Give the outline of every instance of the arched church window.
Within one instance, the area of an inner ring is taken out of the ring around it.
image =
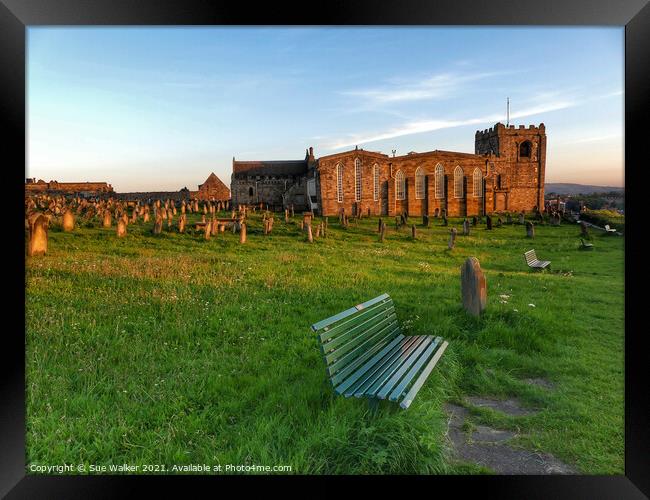
[[[474,171],[473,176],[473,196],[477,198],[482,197],[482,182],[483,178],[481,170],[477,167]]]
[[[415,174],[415,189],[416,199],[425,199],[425,180],[424,171],[421,167],[417,167]]]
[[[405,179],[404,174],[400,169],[396,174],[395,178],[396,186],[396,200],[405,200]]]
[[[435,169],[435,198],[444,198],[444,169],[442,165],[438,164]]]
[[[532,146],[530,141],[524,141],[524,142],[520,144],[519,150],[519,154],[520,158],[530,158]]]
[[[337,199],[339,203],[343,202],[343,165],[339,163],[336,168],[337,170]]]
[[[362,173],[361,160],[357,158],[355,161],[355,201],[360,201],[362,194]]]
[[[455,198],[462,198],[464,189],[463,183],[464,179],[462,167],[457,166],[454,171],[454,194]]]
[[[378,164],[374,164],[373,169],[374,191],[373,195],[376,202],[379,198],[380,186],[380,177],[379,166]]]

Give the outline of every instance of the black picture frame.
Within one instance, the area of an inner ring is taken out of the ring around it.
[[[9,498],[104,498],[144,494],[155,482],[163,485],[169,496],[197,481],[214,488],[214,481],[225,483],[253,479],[264,484],[280,483],[286,491],[288,477],[235,477],[27,476],[25,469],[25,330],[24,297],[15,290],[24,290],[24,268],[13,263],[24,262],[24,249],[18,242],[24,238],[24,170],[17,165],[26,165],[25,107],[26,103],[26,27],[37,25],[362,25],[592,25],[625,27],[625,171],[627,227],[637,228],[638,207],[634,191],[645,184],[638,179],[646,166],[645,152],[650,106],[650,6],[647,0],[557,0],[547,1],[533,0],[474,2],[467,0],[447,0],[434,3],[415,0],[388,1],[384,0],[321,0],[304,4],[267,2],[254,5],[230,0],[218,2],[203,0],[0,0],[0,119],[3,123],[4,183],[12,199],[10,219],[6,219],[9,251],[5,268],[9,318],[3,333],[0,415],[0,495]],[[444,487],[456,496],[473,489],[483,497],[514,498],[643,498],[650,493],[650,444],[648,428],[649,402],[647,353],[642,344],[646,328],[640,321],[644,312],[634,288],[642,283],[643,263],[632,249],[643,248],[635,229],[626,233],[625,373],[625,476],[460,476],[402,477],[400,488],[431,488],[430,494],[441,494]],[[355,478],[384,489],[387,477]],[[329,487],[339,489],[346,478],[327,478]]]

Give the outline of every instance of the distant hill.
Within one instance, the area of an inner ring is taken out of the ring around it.
[[[597,193],[607,192],[611,191],[624,192],[624,187],[604,186],[587,185],[567,183],[545,183],[545,193],[554,193],[562,195],[571,195]]]

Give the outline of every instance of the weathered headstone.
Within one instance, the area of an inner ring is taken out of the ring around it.
[[[506,218],[506,222],[508,225],[512,225],[513,223],[512,215],[509,213],[507,213]]]
[[[520,212],[518,216],[518,224],[522,225],[525,224],[525,217],[523,212]]]
[[[526,223],[526,234],[528,238],[534,238],[534,226],[532,222],[528,221]]]
[[[461,268],[461,291],[463,307],[467,312],[475,316],[479,316],[486,307],[487,299],[486,282],[485,277],[480,267],[479,261],[474,257],[469,257],[464,263]]]
[[[156,214],[156,217],[153,229],[153,234],[160,234],[162,230],[162,228],[163,220],[160,211]]]
[[[66,210],[63,216],[62,225],[64,231],[66,232],[70,232],[74,230],[75,223],[74,216],[72,210]]]
[[[588,228],[587,224],[583,221],[581,221],[580,224],[581,231],[580,236],[587,239],[591,239],[588,229]]]
[[[239,243],[246,243],[246,224],[247,223],[243,222],[239,231]]]
[[[414,223],[412,226],[412,239],[417,239],[417,233],[416,226]]]
[[[443,213],[442,218],[442,225],[444,226],[448,226],[448,221],[446,216],[447,215]]]
[[[27,254],[31,256],[43,255],[47,253],[48,237],[49,218],[45,215],[39,212],[35,212],[28,218],[29,236]]]
[[[468,220],[466,218],[463,222],[463,233],[461,233],[465,236],[468,236],[470,233],[470,224]]]
[[[127,233],[127,225],[123,218],[120,218],[117,223],[116,233],[118,238],[124,237]]]
[[[179,233],[185,233],[186,217],[185,213],[182,213],[180,218],[179,219],[178,229]]]
[[[381,218],[379,218],[378,223],[378,228],[377,230],[379,234],[381,231],[382,226],[383,222]]]
[[[385,222],[382,222],[381,225],[380,233],[379,237],[379,241],[383,243],[385,238],[386,225]]]
[[[111,215],[110,211],[105,209],[103,217],[103,227],[106,228],[110,228],[112,224]]]
[[[496,226],[498,227],[502,227],[503,223],[503,222],[500,216],[499,218],[498,216]]]
[[[309,243],[313,243],[313,239],[312,228],[311,224],[307,224],[307,239]]]
[[[205,240],[209,240],[211,236],[212,232],[212,221],[208,221],[205,226],[204,229],[204,236]]]
[[[490,215],[486,215],[486,229],[488,230],[492,230],[492,219]]]
[[[454,249],[457,232],[456,228],[451,228],[450,233],[450,235],[448,244],[448,248],[449,250]]]
[[[473,216],[472,219],[472,225],[475,226],[478,224],[478,218],[475,216]]]

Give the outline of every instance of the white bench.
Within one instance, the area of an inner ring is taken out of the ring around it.
[[[604,227],[606,231],[606,232],[611,233],[616,233],[616,229],[610,228],[610,226],[609,225],[605,225]]]
[[[537,258],[534,248],[524,253],[525,260],[527,264],[530,268],[537,269],[544,269],[548,267],[550,269],[551,261],[541,261]]]

